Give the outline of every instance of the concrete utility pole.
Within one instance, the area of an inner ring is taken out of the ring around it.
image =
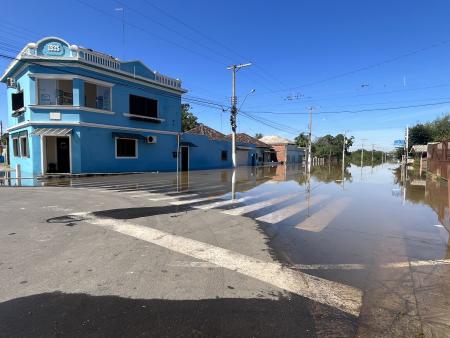
[[[227,67],[228,70],[232,70],[232,86],[231,109],[230,120],[232,132],[232,160],[233,168],[236,168],[237,164],[236,157],[236,130],[237,126],[236,122],[237,114],[237,108],[236,85],[236,74],[238,70],[244,67],[251,66],[251,62],[246,64],[234,65]]]
[[[410,127],[406,126],[405,147],[405,166],[407,166],[408,159],[409,139],[409,128]]]
[[[342,154],[342,169],[344,172],[345,166],[345,153],[346,137],[346,130],[344,133],[343,145]]]
[[[309,131],[308,150],[308,172],[310,172],[311,168],[312,154],[311,156],[312,148],[312,114],[314,109],[315,108],[311,107],[309,109]]]

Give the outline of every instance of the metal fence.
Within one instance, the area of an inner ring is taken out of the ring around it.
[[[450,142],[448,141],[437,143],[429,143],[427,151],[427,170],[433,174],[448,180],[449,176],[450,176],[448,172],[450,168],[450,155],[449,146]]]

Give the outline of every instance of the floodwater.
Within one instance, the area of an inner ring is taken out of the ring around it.
[[[434,180],[422,173],[403,172],[398,165],[389,163],[370,167],[359,167],[352,165],[342,170],[341,166],[328,165],[313,167],[310,175],[306,175],[302,166],[272,166],[257,168],[241,168],[237,170],[214,170],[185,173],[157,173],[36,181],[21,181],[22,185],[41,185],[108,190],[112,192],[148,192],[161,194],[153,201],[181,208],[214,209],[224,214],[253,218],[264,232],[274,255],[286,265],[316,276],[355,287],[363,291],[363,303],[358,321],[358,334],[363,336],[381,334],[411,336],[420,331],[432,336],[450,336],[450,284],[449,201],[450,189],[445,181]],[[14,180],[4,180],[2,184],[17,185]]]

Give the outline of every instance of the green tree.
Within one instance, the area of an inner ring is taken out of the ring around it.
[[[263,136],[263,134],[261,133],[256,133],[255,136],[256,139],[261,139]]]
[[[309,140],[307,135],[305,133],[301,133],[300,135],[295,138],[295,143],[300,147],[307,147],[308,145]]]
[[[196,127],[200,124],[197,122],[198,118],[190,111],[191,107],[189,104],[182,104],[181,107],[182,128],[183,132],[187,131]]]
[[[435,120],[431,123],[431,129],[432,137],[433,141],[445,141],[450,139],[450,115],[448,114],[447,114],[442,117]]]
[[[427,144],[427,143],[432,141],[433,137],[432,133],[432,129],[429,125],[425,124],[417,124],[409,129],[409,144],[410,146],[422,144]]]

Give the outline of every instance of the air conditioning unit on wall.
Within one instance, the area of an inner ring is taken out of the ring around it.
[[[14,78],[7,78],[7,87],[14,88],[16,87],[16,82]]]
[[[157,137],[155,136],[147,136],[147,143],[149,144],[153,144],[157,143]]]

